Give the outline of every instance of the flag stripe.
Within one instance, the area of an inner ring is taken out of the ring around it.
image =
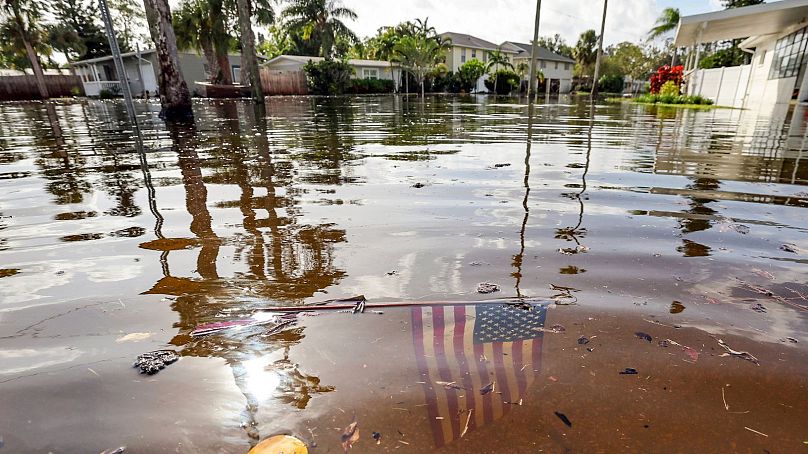
[[[454,333],[453,326],[454,318],[452,312],[447,319],[445,315],[446,307],[441,306],[433,307],[433,328],[435,331],[434,341],[435,353],[435,357],[441,381],[450,382],[454,381],[451,367],[449,364],[445,348],[447,344],[452,345],[451,341],[447,342],[446,336],[447,332],[451,337]],[[437,390],[445,396],[446,402],[446,413],[442,414],[444,426],[445,434],[445,439],[449,441],[460,435],[459,432],[457,394],[457,390],[451,388],[447,389],[442,386]]]
[[[428,418],[432,429],[435,444],[438,448],[444,445],[442,428],[439,420],[436,419],[437,413],[437,408],[433,403],[437,402],[437,398],[429,372],[425,355],[424,342],[432,342],[432,335],[426,336],[424,332],[423,317],[423,313],[428,308],[415,308],[412,312],[412,322],[413,336],[416,360],[420,375],[419,380],[424,382],[423,387],[427,403]]]
[[[519,341],[514,342],[512,347],[513,363],[513,369],[515,374],[518,387],[518,395],[521,397],[526,390],[526,374],[528,367],[524,367],[525,365],[523,361],[523,353],[524,343],[529,341],[517,340]]]
[[[472,323],[466,323],[466,306],[455,306],[454,311],[454,318],[455,320],[453,344],[455,356],[454,357],[458,364],[460,373],[458,384],[464,388],[463,393],[463,404],[462,409],[466,411],[475,409],[475,397],[473,381],[469,369],[468,359],[466,356],[466,347],[465,343],[466,337],[466,331]],[[477,415],[472,415],[472,418],[469,422],[469,430],[475,430],[477,421],[473,418]],[[468,416],[462,415],[461,420]]]

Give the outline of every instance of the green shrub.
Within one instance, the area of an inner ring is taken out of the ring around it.
[[[613,93],[620,93],[623,91],[624,81],[624,77],[621,75],[614,74],[610,75],[605,75],[601,77],[598,82],[598,90],[602,92]]]
[[[484,82],[486,87],[490,91],[494,91],[499,95],[506,95],[519,86],[520,76],[511,69],[504,68],[496,71]],[[496,82],[496,87],[494,86]]]
[[[466,62],[458,69],[457,76],[457,83],[459,86],[459,91],[471,92],[476,88],[477,80],[485,74],[485,64],[475,58]]]
[[[674,95],[652,94],[647,94],[635,98],[636,102],[650,104],[676,104],[683,105],[681,104],[698,105],[712,105],[713,101],[709,99],[699,96]]]
[[[358,94],[383,93],[392,93],[394,89],[394,83],[392,80],[380,79],[353,79],[351,82],[351,92]]]
[[[667,81],[661,86],[659,94],[663,96],[676,96],[680,95],[680,87],[673,81]]]
[[[117,97],[117,94],[111,90],[106,88],[104,88],[99,91],[99,95],[98,95],[100,99],[111,99]]]
[[[351,88],[351,77],[354,71],[352,67],[346,62],[330,59],[326,59],[318,62],[310,61],[303,67],[307,77],[307,85],[310,92],[314,94],[323,95],[337,95],[347,93]]]

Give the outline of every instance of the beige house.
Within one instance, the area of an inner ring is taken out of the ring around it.
[[[545,48],[539,47],[537,58],[537,67],[543,74],[547,82],[548,91],[554,93],[568,93],[571,88],[575,60],[555,53]],[[505,49],[517,52],[513,58],[513,64],[515,68],[521,63],[530,64],[532,47],[530,44],[507,41],[501,45],[504,52]],[[524,79],[527,80],[527,74]]]
[[[500,50],[515,68],[522,62],[530,63],[531,53],[531,45],[509,41],[497,45],[491,42],[466,34],[451,32],[447,32],[440,35],[443,39],[451,40],[451,47],[445,56],[445,63],[450,71],[455,72],[466,62],[475,59],[487,64],[490,52]],[[547,80],[547,87],[551,92],[562,93],[568,93],[571,87],[574,64],[574,60],[554,53],[545,48],[538,48],[538,67],[542,72]],[[484,81],[488,76],[483,76],[478,82],[476,91],[486,91]]]

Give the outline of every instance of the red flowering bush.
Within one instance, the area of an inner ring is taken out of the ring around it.
[[[673,82],[680,89],[683,79],[683,73],[684,67],[680,65],[672,67],[668,65],[664,65],[658,69],[657,72],[652,75],[650,79],[650,90],[652,94],[658,94],[665,83],[669,81]]]

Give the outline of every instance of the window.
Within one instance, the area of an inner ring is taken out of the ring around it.
[[[471,54],[471,56],[473,59],[476,58],[476,49],[472,49]]]
[[[555,62],[555,69],[558,70],[558,62]]]
[[[571,68],[570,67],[569,63],[565,63],[564,66],[564,70],[567,71]]]
[[[465,62],[466,60],[466,50],[467,49],[463,48],[461,50],[461,62]]]
[[[797,76],[804,58],[808,41],[808,32],[806,27],[780,39],[776,43],[775,48],[775,52],[769,79],[773,79],[791,77]]]
[[[758,60],[758,66],[762,66],[764,63],[765,62],[766,50],[763,50],[760,55],[759,59]]]
[[[541,65],[540,65],[542,69],[546,69],[546,63],[545,61],[541,61]]]
[[[376,68],[363,68],[362,71],[362,77],[365,79],[378,79],[378,69]]]
[[[240,79],[240,65],[232,65],[232,75],[234,83],[239,83]]]

